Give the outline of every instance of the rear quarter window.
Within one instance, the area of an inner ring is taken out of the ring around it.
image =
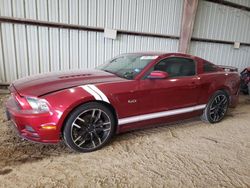
[[[217,67],[213,64],[208,62],[204,62],[203,67],[203,71],[204,73],[215,72],[217,71]]]

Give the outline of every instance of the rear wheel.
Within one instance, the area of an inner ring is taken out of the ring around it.
[[[229,104],[229,100],[227,94],[223,91],[217,91],[212,97],[206,107],[201,118],[203,120],[206,122],[212,123],[216,123],[222,120],[224,117],[228,109]]]
[[[247,90],[242,90],[242,92],[244,95],[248,95],[249,94]]]
[[[248,93],[250,96],[250,83],[248,83]]]
[[[73,111],[70,116],[66,122],[63,132],[63,136],[66,144],[72,149],[76,151],[83,152],[90,152],[99,149],[109,142],[112,137],[114,133],[115,127],[115,121],[114,116],[110,110],[106,107],[100,104],[95,102],[91,102],[80,106]]]

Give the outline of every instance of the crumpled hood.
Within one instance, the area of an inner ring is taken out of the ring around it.
[[[121,81],[125,79],[123,79],[114,75],[114,74],[109,73],[99,70],[80,70],[82,71],[77,71],[59,72],[53,73],[41,74],[20,79],[12,83],[14,87],[21,96],[41,96],[50,93],[68,88],[74,87],[87,84],[88,84],[111,82]]]

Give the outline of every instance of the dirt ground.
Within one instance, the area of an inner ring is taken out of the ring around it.
[[[211,125],[201,122],[198,118],[161,127],[155,128],[123,134],[115,137],[109,145],[98,151],[90,153],[81,154],[72,152],[62,143],[55,145],[46,145],[33,143],[20,139],[10,127],[10,122],[4,121],[4,107],[3,102],[9,96],[0,94],[0,187],[144,187],[250,187],[250,97],[245,96],[241,96],[239,106],[235,109],[230,110],[227,116],[222,122],[215,125]]]

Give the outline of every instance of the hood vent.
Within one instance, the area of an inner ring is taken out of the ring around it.
[[[61,79],[73,78],[82,77],[90,76],[92,74],[77,74],[79,75],[74,75],[64,76],[58,77]]]

